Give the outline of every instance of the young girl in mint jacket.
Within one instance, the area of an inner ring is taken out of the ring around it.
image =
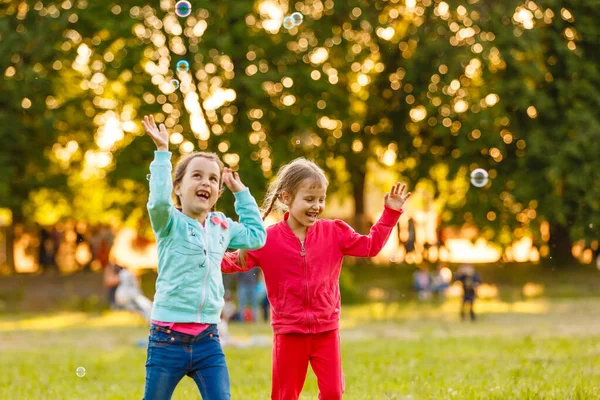
[[[204,400],[227,400],[231,398],[229,377],[224,355],[219,340],[217,326],[224,303],[224,289],[220,267],[226,248],[257,249],[265,243],[266,234],[256,202],[237,175],[225,167],[215,153],[195,152],[183,157],[176,166],[173,181],[171,177],[171,154],[168,150],[169,137],[164,125],[157,127],[152,117],[144,117],[143,126],[156,145],[155,157],[150,166],[150,193],[147,207],[158,246],[158,275],[154,300],[146,366],[145,399],[170,399],[177,384],[186,375],[194,379]],[[213,210],[221,191],[222,180],[234,194],[236,212],[241,219],[238,223]],[[179,210],[173,203],[171,195],[175,194]]]

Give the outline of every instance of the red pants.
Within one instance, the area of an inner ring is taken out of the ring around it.
[[[297,400],[302,390],[306,377],[309,361],[317,378],[319,390],[319,400],[341,400],[344,389],[343,376],[341,366],[341,360],[339,330],[330,331],[316,334],[274,334],[273,344],[272,392],[271,400]]]

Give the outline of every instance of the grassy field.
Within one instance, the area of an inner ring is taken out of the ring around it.
[[[442,306],[411,303],[375,304],[343,308],[343,364],[346,381],[346,399],[600,399],[600,298],[571,300],[565,299],[549,301],[541,299],[518,303],[480,302],[481,319],[475,323],[459,321],[456,313],[457,303],[450,302]],[[147,336],[147,330],[142,321],[125,313],[91,314],[66,312],[66,314],[5,316],[0,319],[0,399],[140,399],[143,394],[145,349],[134,346],[136,341]],[[268,399],[270,391],[270,347],[226,348],[232,383],[232,399]],[[232,325],[231,330],[241,341],[253,335],[269,335],[270,329],[265,325]],[[174,399],[200,399],[197,388],[191,379],[185,377],[175,392]],[[310,372],[302,399],[317,399],[316,379]],[[78,377],[75,372],[80,365],[86,369],[85,377]]]

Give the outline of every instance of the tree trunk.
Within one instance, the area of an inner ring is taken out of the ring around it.
[[[6,266],[8,269],[8,273],[13,274],[17,271],[16,270],[14,255],[15,235],[15,225],[19,222],[19,218],[18,214],[15,210],[11,210],[12,216],[11,220],[11,224],[6,228],[6,239],[5,243],[6,249]]]
[[[569,234],[569,229],[568,225],[563,225],[556,223],[551,223],[550,226],[549,255],[552,264],[555,264],[562,267],[566,267],[575,263],[576,261],[572,254],[572,248],[573,244]]]
[[[358,168],[349,172],[352,174],[351,182],[352,180],[352,187],[355,204],[354,229],[358,232],[362,234],[368,233],[368,228],[365,213],[365,175],[365,171],[360,170],[363,168]]]

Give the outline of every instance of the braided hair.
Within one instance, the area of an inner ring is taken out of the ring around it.
[[[281,194],[285,192],[291,195],[293,198],[303,184],[308,180],[308,183],[317,186],[322,186],[327,187],[329,183],[323,170],[315,163],[302,157],[300,157],[281,167],[278,172],[275,178],[271,183],[265,195],[261,209],[263,216],[263,221],[275,209],[280,209],[287,212],[287,207],[281,200]],[[240,250],[238,260],[239,263],[245,270],[246,266],[245,258],[248,251]]]

